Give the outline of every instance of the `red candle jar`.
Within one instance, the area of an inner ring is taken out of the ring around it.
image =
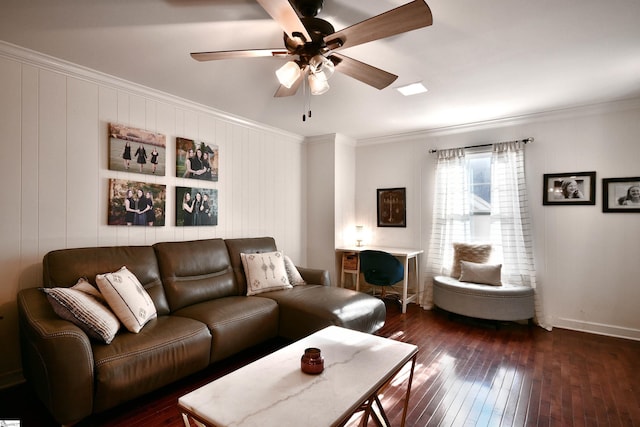
[[[301,359],[301,370],[305,373],[314,375],[319,374],[324,370],[324,360],[321,355],[321,350],[318,348],[306,348]]]

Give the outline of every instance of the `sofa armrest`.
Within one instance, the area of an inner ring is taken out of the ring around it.
[[[18,307],[23,375],[56,420],[62,424],[71,424],[91,414],[93,405],[94,363],[92,348],[88,337],[80,328],[56,315],[43,292],[38,289],[32,288],[20,291],[17,299]]]
[[[325,286],[331,286],[329,273],[327,270],[301,267],[296,266],[300,274],[307,284],[317,284]]]

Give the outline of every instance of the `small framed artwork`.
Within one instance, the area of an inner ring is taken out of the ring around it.
[[[377,189],[377,227],[406,227],[406,188],[388,188],[386,189]]]
[[[595,205],[595,182],[596,172],[567,172],[569,173],[548,174],[544,174],[543,191],[543,205]]]
[[[176,226],[216,226],[218,223],[218,190],[214,189],[183,187],[176,187]]]
[[[176,140],[176,177],[189,178],[217,182],[219,169],[219,149],[217,145],[209,144],[202,142],[197,143],[193,140],[179,137]]]
[[[640,213],[640,177],[632,177],[628,178],[608,178],[602,180],[603,188],[603,212],[639,213]]]
[[[112,123],[109,123],[109,169],[111,170],[140,173],[150,175],[164,176],[166,171],[166,139],[164,135],[143,130]]]
[[[166,185],[163,185],[116,179],[109,179],[108,221],[108,225],[147,226],[165,226]]]

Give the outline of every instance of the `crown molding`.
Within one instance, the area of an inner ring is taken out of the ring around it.
[[[495,128],[533,123],[545,121],[562,120],[599,114],[623,111],[640,108],[640,97],[634,97],[611,100],[600,102],[522,115],[452,126],[378,137],[364,138],[357,141],[358,146],[403,142],[431,137],[443,136]]]
[[[0,57],[15,61],[20,63],[55,72],[74,78],[98,85],[106,86],[155,101],[174,105],[178,107],[214,116],[219,119],[236,125],[277,134],[287,137],[302,143],[305,141],[303,136],[292,133],[238,116],[161,91],[85,67],[35,51],[0,40]]]

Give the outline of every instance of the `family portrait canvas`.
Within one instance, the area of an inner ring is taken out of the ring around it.
[[[543,179],[543,205],[595,205],[595,172],[567,172],[569,173],[548,174],[544,174]]]
[[[193,140],[179,137],[176,140],[176,177],[182,177],[217,182],[219,169],[219,149],[217,145],[209,144],[202,142],[197,143]]]
[[[218,224],[218,190],[214,189],[183,187],[176,187],[176,226],[214,226]]]
[[[165,226],[166,185],[163,185],[116,179],[109,179],[109,200],[108,225],[145,226]]]
[[[603,212],[640,213],[640,177],[632,177],[630,178],[613,178],[603,179]]]
[[[166,137],[161,134],[125,126],[119,124],[109,123],[109,169],[119,171],[132,172],[153,175],[164,176],[166,172]]]

